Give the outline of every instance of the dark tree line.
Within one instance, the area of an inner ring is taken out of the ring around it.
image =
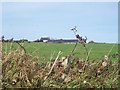
[[[5,36],[2,36],[1,38],[3,43],[4,42],[30,42],[26,39],[14,40],[14,38],[9,39],[5,39]]]
[[[29,43],[32,42],[26,39],[14,40],[14,38],[8,39],[5,38],[5,36],[2,36],[1,39],[2,42],[17,42],[21,43],[22,42],[27,42]],[[34,42],[43,42],[43,40],[41,39],[37,39],[37,40],[32,41]]]

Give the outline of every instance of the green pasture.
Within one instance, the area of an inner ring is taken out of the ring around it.
[[[76,44],[72,44],[56,43],[44,43],[32,42],[30,43],[27,42],[23,43],[19,43],[25,48],[26,52],[34,56],[38,56],[38,57],[40,61],[40,62],[44,62],[44,63],[48,61],[53,60],[55,59],[59,51],[62,51],[63,52],[61,56],[59,57],[61,57],[71,54],[71,52],[73,49],[75,45]],[[89,52],[90,48],[91,50],[89,57],[91,57],[88,59],[93,60],[98,60],[102,59],[104,55],[107,55],[110,51],[110,55],[112,55],[118,53],[118,44],[107,44],[103,43],[105,44],[101,43],[103,44],[86,44],[86,46]],[[84,47],[80,44],[78,44],[76,48],[74,53],[76,57],[83,59],[85,59],[87,55]],[[7,52],[6,53],[11,50],[13,49],[22,48],[16,43],[3,43],[3,52]],[[112,58],[113,61],[117,61],[117,59],[116,58]],[[111,51],[112,46],[113,48]]]

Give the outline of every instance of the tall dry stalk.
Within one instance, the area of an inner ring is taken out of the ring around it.
[[[45,80],[48,78],[52,71],[59,57],[61,53],[61,52],[60,50],[51,68],[48,74],[44,79]]]

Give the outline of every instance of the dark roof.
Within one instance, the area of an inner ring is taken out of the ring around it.
[[[41,40],[50,40],[50,38],[48,37],[41,37],[40,41]]]
[[[69,42],[68,43],[74,42],[78,42],[78,40],[76,39],[71,39],[67,40],[61,39],[57,39],[59,40],[51,40],[48,42],[67,42],[65,43]]]

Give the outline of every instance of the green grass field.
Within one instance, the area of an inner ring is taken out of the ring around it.
[[[41,63],[42,62],[46,62],[50,60],[52,56],[53,61],[56,57],[58,52],[61,51],[63,52],[61,56],[61,57],[71,54],[71,50],[72,51],[75,44],[71,44],[55,43],[30,43],[24,42],[26,43],[20,43],[23,45],[27,52],[28,53],[32,54],[34,56],[38,56]],[[118,52],[118,46],[116,43],[115,45],[113,44],[87,44],[86,46],[88,50],[88,51],[92,48],[91,52],[89,58],[90,56],[90,60],[97,60],[101,59],[104,55],[108,54],[108,53],[112,47],[113,47],[112,52],[111,50],[110,55],[114,54]],[[84,47],[80,44],[78,44],[75,51],[75,56],[79,58],[84,59],[86,58],[86,53]],[[16,43],[3,43],[3,52],[7,52],[11,49],[16,49],[21,47]],[[117,60],[113,58],[114,62],[115,61]],[[112,46],[114,45],[114,47]]]

